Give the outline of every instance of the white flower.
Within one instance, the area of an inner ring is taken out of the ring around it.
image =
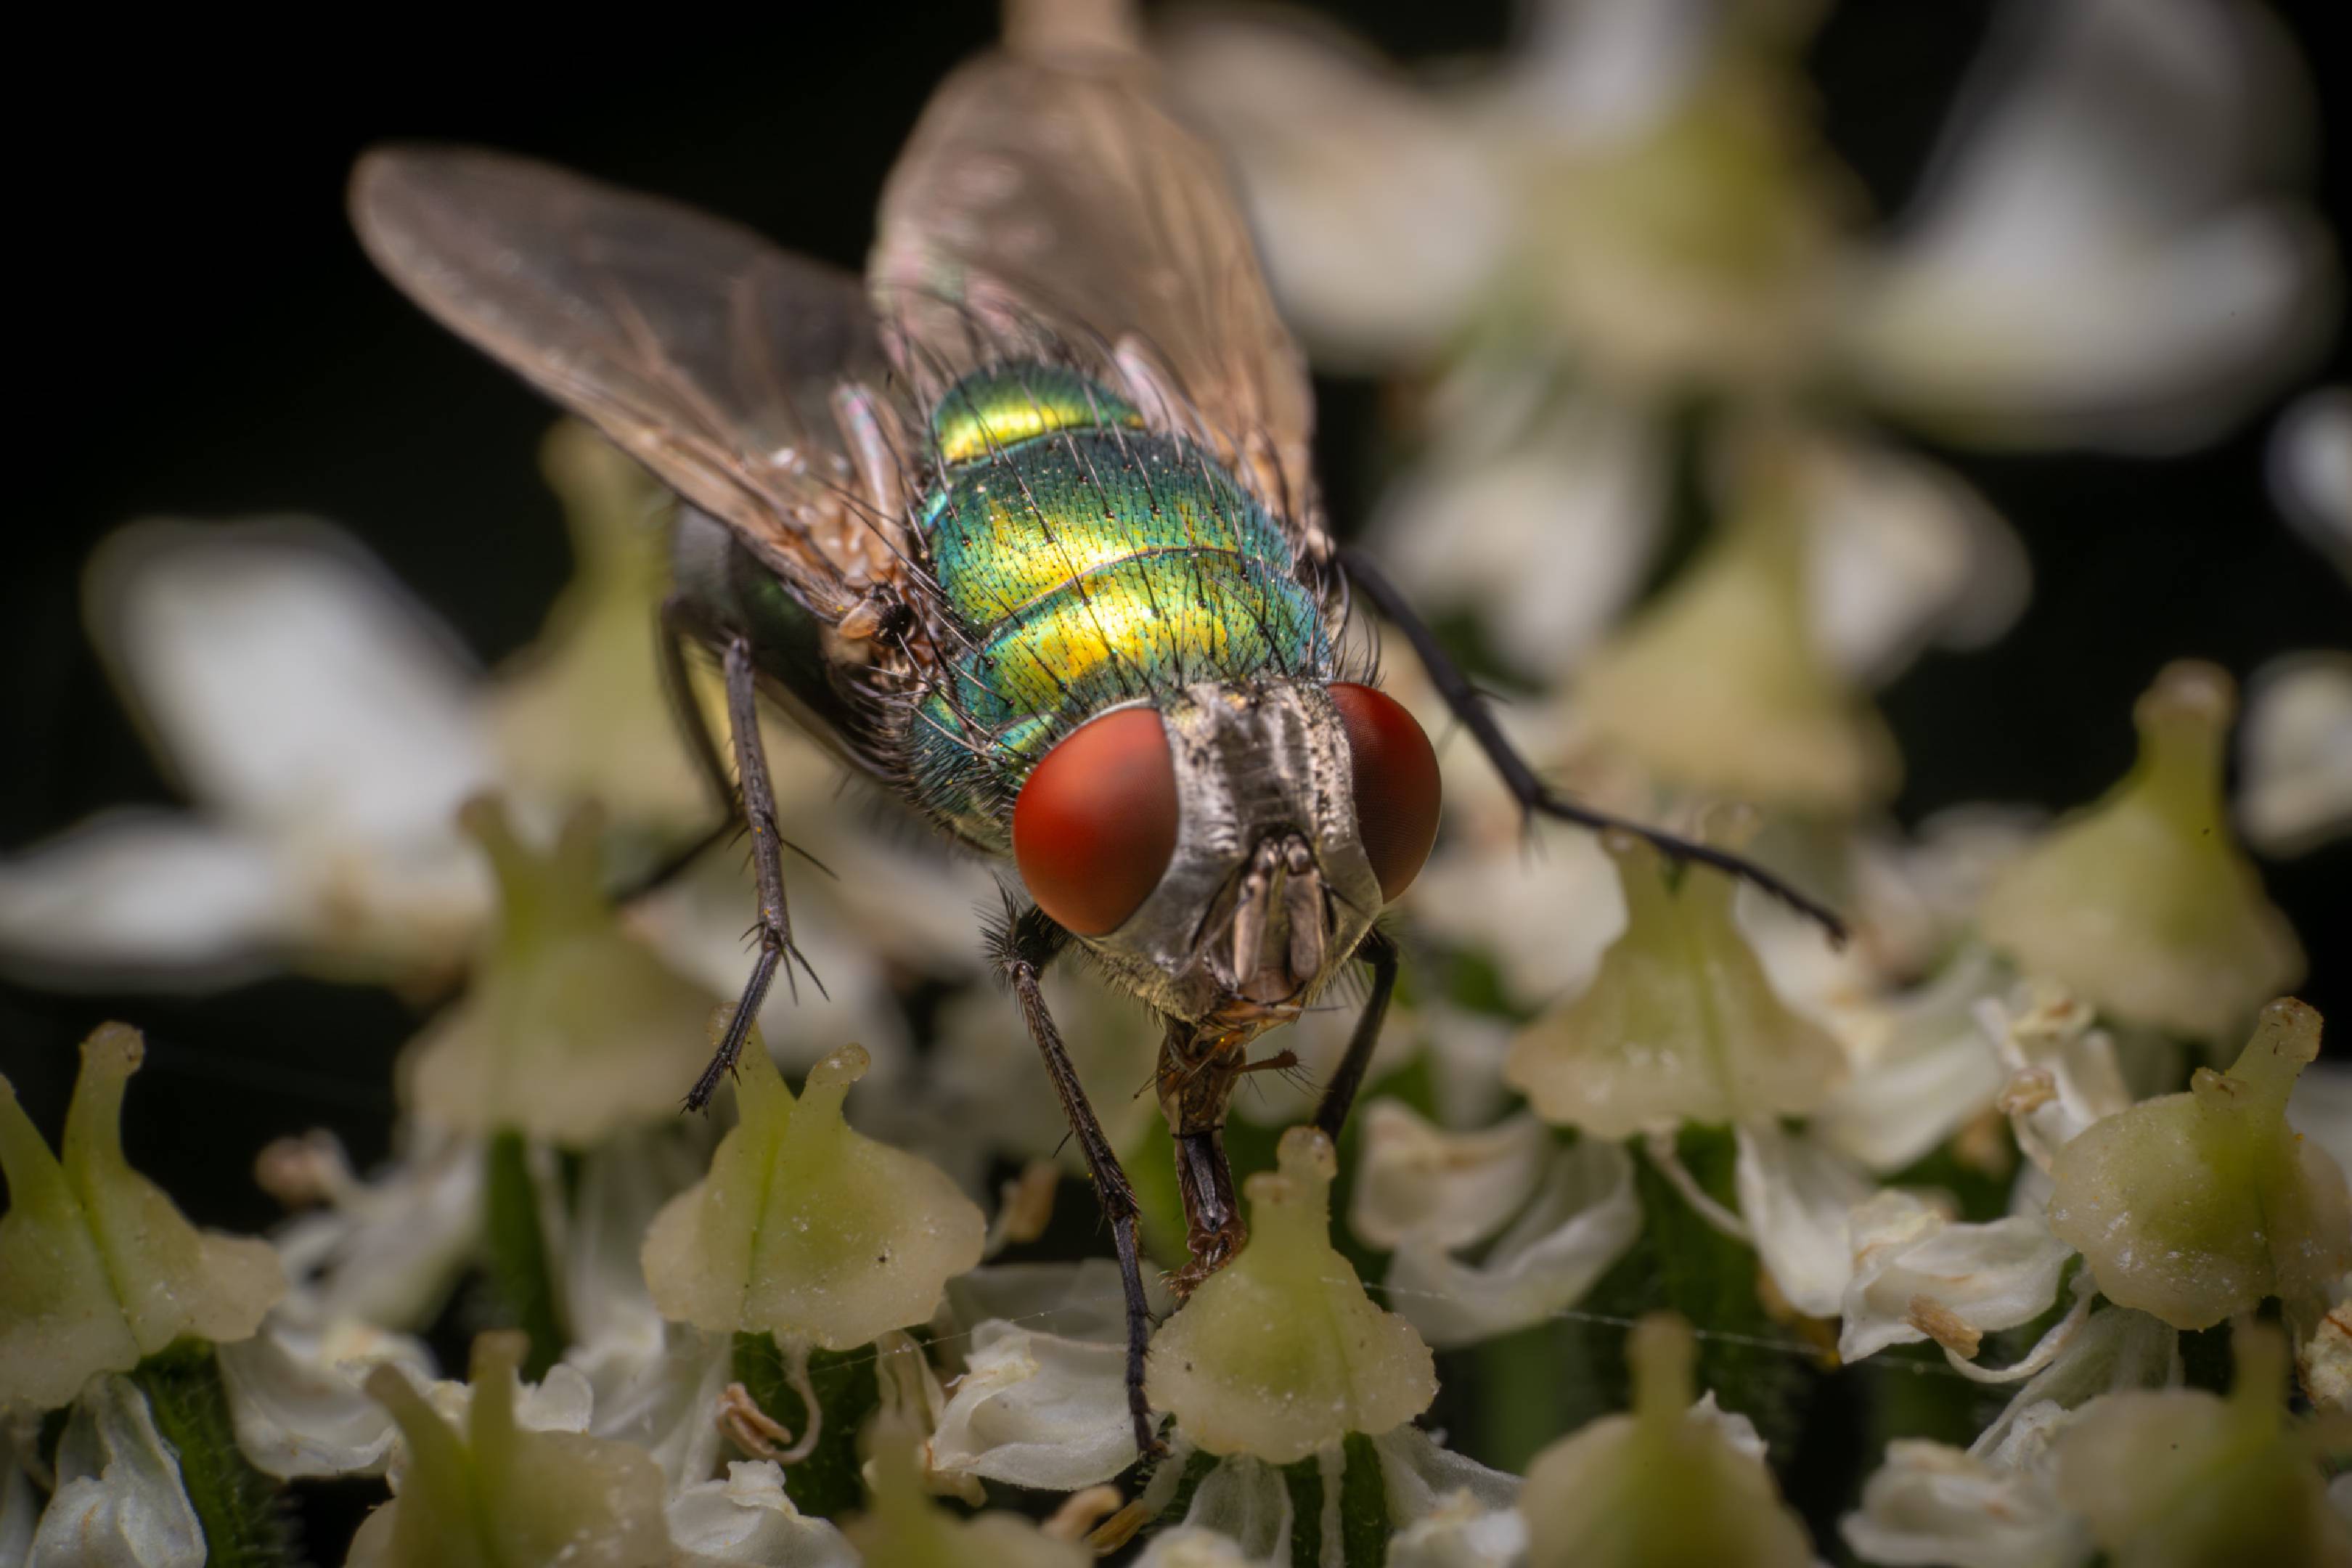
[[[2008,989],[2011,973],[1997,957],[1980,945],[1970,945],[1919,991],[1876,1005],[1869,1020],[1836,1019],[1836,1031],[1855,1057],[1850,1077],[1833,1088],[1811,1129],[1835,1149],[1876,1172],[1899,1171],[1929,1153],[1965,1123],[1990,1110],[2009,1074],[1981,1026],[1977,1005]]]
[[[2250,844],[2273,858],[2299,854],[2352,830],[2352,653],[2317,650],[2284,656],[2263,667],[2250,683],[2240,738],[2241,779],[2236,805],[2237,819]]]
[[[859,1559],[830,1521],[803,1516],[784,1490],[782,1473],[774,1461],[730,1462],[726,1479],[697,1483],[673,1495],[666,1510],[671,1542],[677,1550],[676,1568],[715,1568],[723,1564],[756,1565],[760,1568],[856,1568]]]
[[[929,1463],[937,1470],[1045,1489],[1070,1491],[1110,1479],[1134,1462],[1136,1451],[1124,1381],[1124,1342],[1073,1340],[992,1320],[973,1330],[966,1352],[966,1365],[930,1441]]]
[[[488,907],[488,876],[454,830],[457,807],[495,779],[491,744],[474,696],[475,670],[454,639],[343,534],[315,521],[281,521],[224,527],[149,522],[114,535],[89,567],[90,629],[124,698],[196,806],[191,815],[141,808],[106,814],[46,845],[0,861],[0,951],[11,966],[51,983],[229,982],[279,962],[367,979],[446,969]]]
[[[2130,449],[2179,448],[2218,434],[2323,342],[2334,289],[2329,242],[2306,206],[2274,192],[2278,130],[2294,122],[2305,86],[2285,38],[2259,8],[2200,0],[2068,0],[2064,5],[2012,6],[1962,100],[1920,196],[1887,251],[1859,267],[1847,336],[1853,366],[1868,388],[1895,407],[1967,438],[2017,445],[2087,444]]]
[[[1448,1451],[1418,1428],[1405,1426],[1370,1439],[1391,1527],[1402,1527],[1421,1556],[1391,1557],[1391,1563],[1462,1563],[1477,1568],[1509,1558],[1431,1556],[1439,1549],[1480,1542],[1479,1550],[1525,1538],[1513,1509],[1520,1489],[1518,1479]],[[1251,1568],[1292,1563],[1292,1535],[1297,1525],[1296,1504],[1283,1469],[1245,1455],[1222,1460],[1200,1483],[1183,1519],[1158,1534],[1139,1563],[1162,1568]],[[1321,1568],[1344,1568],[1340,1498],[1349,1456],[1334,1444],[1312,1455],[1319,1483],[1321,1509],[1318,1523]]]
[[[1889,1345],[1932,1339],[1963,1358],[1973,1358],[1983,1332],[2020,1325],[2038,1317],[2054,1302],[2062,1271],[2074,1249],[2052,1236],[2044,1223],[2029,1216],[2011,1216],[1986,1224],[1956,1224],[1945,1211],[1901,1189],[1886,1189],[1853,1209],[1849,1217],[1855,1268],[1843,1298],[1839,1355],[1852,1363]]]
[[[2163,1385],[2179,1378],[2176,1333],[2149,1316],[2111,1307],[2095,1314],[2050,1364],[2021,1386],[2000,1417],[1966,1450],[1924,1440],[1899,1439],[1888,1444],[1885,1464],[1866,1482],[1859,1510],[1843,1520],[1841,1531],[1858,1556],[1879,1564],[1948,1563],[1958,1568],[2066,1568],[2090,1555],[2089,1531],[2057,1499],[2050,1449],[2053,1436],[2084,1406],[2109,1391]]]
[[[1745,1234],[1785,1301],[1808,1316],[1829,1318],[1838,1314],[1854,1268],[1849,1226],[1850,1213],[1874,1192],[1862,1172],[1817,1139],[1789,1133],[1770,1121],[1735,1127],[1736,1153],[1735,1182]]]
[[[272,1321],[252,1340],[219,1347],[216,1353],[240,1450],[259,1470],[283,1479],[378,1474],[386,1467],[397,1433],[390,1414],[362,1391],[366,1376],[376,1365],[395,1364],[420,1383],[431,1382],[435,1368],[421,1341],[351,1322],[323,1334]]]
[[[58,1446],[56,1463],[58,1484],[32,1540],[28,1568],[202,1568],[207,1559],[205,1536],[183,1485],[176,1454],[157,1429],[145,1396],[125,1378],[107,1374],[94,1380],[74,1406]]]
[[[2348,579],[2352,579],[2352,387],[2337,384],[2308,392],[2289,408],[2273,433],[2269,457],[2271,489],[2280,510]]]
[[[1642,1222],[1631,1160],[1621,1144],[1590,1136],[1563,1146],[1530,1114],[1475,1133],[1444,1133],[1393,1101],[1375,1101],[1365,1112],[1364,1150],[1351,1206],[1351,1226],[1368,1243],[1394,1250],[1383,1291],[1391,1307],[1439,1349],[1465,1345],[1546,1320],[1577,1302],[1635,1241]],[[1493,1236],[1502,1230],[1475,1264],[1455,1256]]]

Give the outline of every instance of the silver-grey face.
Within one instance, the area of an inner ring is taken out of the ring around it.
[[[1102,961],[1160,1012],[1201,1026],[1245,1036],[1296,1016],[1353,952],[1382,906],[1381,889],[1360,844],[1352,792],[1351,758],[1339,713],[1320,684],[1273,682],[1261,685],[1195,684],[1161,705],[1181,805],[1177,842],[1168,868],[1151,894],[1124,924],[1107,935],[1081,939]]]

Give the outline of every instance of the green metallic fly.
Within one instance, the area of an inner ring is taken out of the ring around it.
[[[371,153],[354,175],[353,217],[373,259],[426,310],[637,458],[680,497],[667,664],[682,690],[687,644],[713,649],[724,671],[737,790],[715,738],[688,723],[698,758],[749,823],[759,888],[759,954],[734,1025],[687,1101],[701,1108],[731,1068],[773,977],[796,962],[756,707],[763,693],[836,756],[978,852],[1012,859],[1024,889],[993,945],[1110,1218],[1128,1299],[1129,1403],[1139,1448],[1157,1448],[1141,1373],[1150,1323],[1139,1270],[1136,1201],[1045,1009],[1040,974],[1076,942],[1166,1019],[1157,1086],[1174,1136],[1192,1258],[1172,1282],[1182,1293],[1232,1258],[1245,1237],[1221,1138],[1228,1101],[1251,1063],[1248,1047],[1358,963],[1372,976],[1360,1017],[1314,1116],[1335,1137],[1364,1077],[1398,969],[1397,947],[1374,921],[1416,876],[1438,829],[1439,778],[1430,742],[1402,707],[1347,670],[1340,652],[1352,588],[1408,638],[1457,718],[1529,813],[1640,835],[1670,855],[1749,879],[1839,931],[1831,913],[1740,858],[1590,811],[1554,794],[1508,745],[1472,686],[1390,582],[1328,531],[1310,466],[1311,396],[1299,354],[1277,317],[1218,157],[1162,100],[1149,60],[1112,27],[1073,37],[1013,27],[1004,48],[964,65],[939,89],[887,185],[866,282],[682,207],[491,152],[398,148]]]

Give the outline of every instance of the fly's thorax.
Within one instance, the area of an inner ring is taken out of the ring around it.
[[[1002,852],[1012,801],[1028,770],[1060,738],[1099,713],[1144,701],[1161,706],[1193,684],[1324,677],[1332,657],[1321,601],[1298,580],[1288,538],[1258,500],[1192,441],[1145,428],[1130,405],[1066,371],[1012,364],[973,378],[953,392],[934,417],[940,472],[919,515],[930,573],[962,632],[951,671],[915,711],[909,772],[933,816],[969,840]]]
[[[1084,941],[1142,999],[1171,1017],[1243,1037],[1295,1016],[1356,949],[1382,905],[1381,890],[1360,840],[1351,785],[1351,757],[1339,710],[1318,680],[1192,683],[1160,702],[1181,805],[1177,840],[1167,871],[1143,903],[1117,931]]]

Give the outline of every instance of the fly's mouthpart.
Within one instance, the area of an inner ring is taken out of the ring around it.
[[[1208,943],[1212,965],[1230,994],[1248,1004],[1280,1008],[1296,1003],[1320,975],[1327,949],[1326,891],[1318,863],[1307,837],[1295,829],[1281,829],[1260,840],[1235,882],[1225,942]]]

